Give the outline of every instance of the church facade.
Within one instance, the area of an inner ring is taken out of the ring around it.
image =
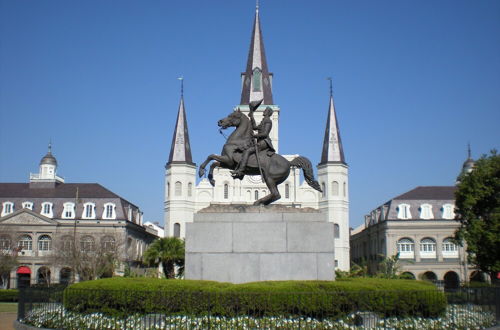
[[[214,173],[215,184],[213,187],[205,177],[196,184],[197,167],[192,158],[184,97],[182,92],[168,160],[165,169],[165,188],[164,219],[166,236],[185,237],[186,223],[192,222],[195,213],[211,204],[251,204],[270,192],[259,176],[246,176],[241,180],[233,178],[229,170],[215,168]],[[326,126],[320,163],[318,165],[318,180],[323,190],[321,194],[301,180],[298,168],[292,168],[289,177],[278,188],[282,198],[274,203],[293,207],[307,207],[318,209],[327,214],[329,221],[335,224],[335,267],[342,270],[349,270],[349,199],[348,166],[345,160],[333,98],[334,93],[330,92]],[[257,7],[254,21],[247,64],[242,77],[241,102],[234,108],[248,115],[250,102],[263,99],[262,103],[255,112],[255,119],[258,124],[262,119],[264,110],[268,107],[272,108],[272,129],[269,135],[276,152],[279,152],[279,120],[281,109],[274,102],[272,88],[274,75],[269,71],[265,52],[258,7]],[[299,155],[282,155],[289,161]]]

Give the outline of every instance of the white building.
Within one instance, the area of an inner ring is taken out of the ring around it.
[[[214,169],[215,187],[205,178],[196,184],[197,167],[192,158],[183,93],[181,97],[169,158],[166,166],[164,215],[166,236],[185,237],[186,223],[193,221],[193,214],[213,203],[224,204],[251,204],[268,193],[266,185],[261,181],[260,176],[246,176],[241,180],[233,178],[227,169]],[[333,95],[331,91],[321,159],[318,168],[318,180],[324,193],[319,193],[300,180],[299,169],[293,168],[287,180],[278,187],[282,198],[274,203],[297,207],[309,207],[319,209],[327,213],[330,221],[335,223],[336,265],[341,270],[349,270],[349,228],[348,167],[345,161],[333,99]],[[246,69],[242,76],[242,87],[240,104],[234,108],[248,114],[250,101],[264,99],[255,114],[256,123],[260,121],[265,108],[270,107],[275,111],[272,116],[273,126],[270,136],[275,149],[279,153],[279,125],[280,107],[274,103],[272,91],[273,75],[268,70],[259,18],[258,7],[256,11]],[[298,155],[283,155],[290,161]]]

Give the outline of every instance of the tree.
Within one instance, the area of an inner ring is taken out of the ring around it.
[[[165,238],[160,238],[154,241],[149,247],[144,254],[144,261],[150,265],[158,266],[161,263],[165,276],[168,278],[176,278],[176,268],[178,269],[177,276],[182,276],[184,268],[185,252],[185,244],[183,240],[175,237],[167,237]]]
[[[455,237],[460,244],[466,241],[469,261],[475,265],[482,271],[489,274],[493,278],[495,273],[500,271],[500,157],[495,150],[492,150],[490,155],[483,155],[475,164],[472,172],[462,174],[459,178],[458,188],[455,194],[456,202],[456,220],[460,222],[460,226],[456,233]]]
[[[378,265],[379,271],[377,275],[378,275],[383,278],[387,278],[392,279],[400,278],[401,266],[400,262],[399,251],[398,253],[394,255],[389,257],[385,257],[384,255],[380,255],[382,258]]]
[[[125,261],[126,255],[123,241],[118,233],[85,234],[75,233],[72,235],[61,235],[56,238],[55,243],[55,248],[52,255],[53,262],[63,267],[67,267],[71,268],[73,277],[72,282],[75,281],[74,275],[78,274],[81,281],[90,280],[106,277],[111,277],[121,261]]]
[[[2,289],[7,289],[10,273],[18,264],[18,253],[21,249],[16,246],[16,242],[14,239],[15,233],[9,228],[2,226],[0,229],[0,287]]]

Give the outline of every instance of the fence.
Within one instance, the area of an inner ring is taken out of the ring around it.
[[[119,329],[254,329],[258,328],[303,329],[319,328],[324,329],[357,326],[361,328],[396,328],[415,324],[415,329],[464,328],[485,328],[500,324],[500,288],[464,288],[444,291],[381,291],[322,293],[228,294],[213,294],[197,292],[166,292],[143,291],[66,290],[59,288],[27,288],[19,291],[18,321],[43,328],[88,329],[114,328]]]

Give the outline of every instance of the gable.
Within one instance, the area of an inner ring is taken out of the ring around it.
[[[57,224],[57,222],[51,219],[26,209],[23,209],[6,216],[0,220],[0,224],[8,224],[29,225],[38,225]]]

